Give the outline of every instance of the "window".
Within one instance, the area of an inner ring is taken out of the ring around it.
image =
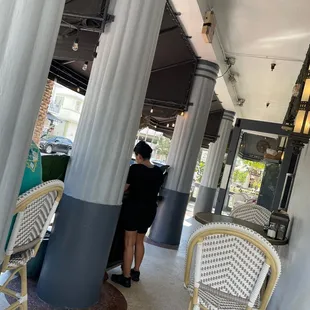
[[[51,104],[49,106],[49,110],[50,112],[59,113],[62,106],[63,106],[64,100],[65,98],[62,96],[56,96],[55,100],[51,102]]]

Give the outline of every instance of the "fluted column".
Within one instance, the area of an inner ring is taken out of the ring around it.
[[[39,109],[55,47],[65,0],[0,0],[0,7],[0,115],[0,198],[1,202],[0,215],[0,260],[2,262],[4,246],[20,186],[30,145],[35,122]]]
[[[212,212],[213,204],[218,183],[223,164],[224,159],[230,134],[232,129],[232,125],[234,118],[235,112],[225,111],[222,119],[219,131],[219,137],[215,143],[210,144],[209,150],[201,183],[196,201],[194,210],[194,214],[201,212]]]
[[[112,0],[108,13],[115,16],[115,20],[101,36],[97,57],[94,62],[81,117],[65,182],[65,194],[60,205],[55,224],[55,229],[51,237],[38,287],[38,293],[41,298],[56,307],[87,308],[99,300],[102,282],[121,206],[129,165],[143,107],[166,1],[162,0],[151,1],[147,0]]]
[[[178,246],[180,241],[184,218],[198,155],[202,144],[214,92],[214,89],[218,71],[218,65],[214,63],[204,60],[200,60],[197,69],[190,101],[193,105],[189,107],[188,112],[183,116],[178,116],[173,136],[169,154],[167,164],[171,166],[168,176],[163,195],[164,199],[158,209],[157,215],[149,236],[151,240],[160,244],[172,246]]]

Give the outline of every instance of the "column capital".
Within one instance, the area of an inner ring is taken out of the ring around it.
[[[222,120],[226,120],[233,121],[235,116],[235,112],[231,111],[225,110],[223,114]]]
[[[195,76],[203,77],[211,80],[216,81],[218,74],[219,70],[219,66],[215,63],[211,62],[207,60],[200,59],[198,62],[198,63],[196,71]]]

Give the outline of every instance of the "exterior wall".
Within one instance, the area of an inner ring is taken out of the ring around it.
[[[52,134],[54,136],[64,136],[65,134],[65,130],[66,122],[62,122],[62,123],[56,125],[54,130]]]
[[[289,205],[289,212],[292,220],[293,219],[292,230],[289,245],[285,248],[279,247],[281,260],[283,264],[283,272],[278,286],[267,310],[292,310],[290,309],[307,310],[310,308],[310,266],[309,262],[310,252],[310,245],[309,241],[310,231],[309,185],[310,165],[310,147],[308,144],[302,152]]]
[[[65,137],[71,140],[72,141],[74,141],[77,130],[77,128],[78,124],[76,123],[70,122],[68,122],[66,123],[67,127],[66,125]]]
[[[48,79],[45,89],[40,108],[38,116],[36,122],[33,134],[33,141],[37,144],[41,143],[40,142],[41,135],[43,131],[47,114],[53,91],[54,85],[54,81]]]
[[[56,124],[52,135],[59,136],[63,136],[73,141],[74,141],[83,106],[84,100],[84,96],[67,89],[60,85],[56,85],[52,103],[49,108],[49,112],[56,116],[59,119],[63,122]]]

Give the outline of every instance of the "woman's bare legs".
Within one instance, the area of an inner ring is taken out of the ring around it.
[[[141,234],[137,233],[136,236],[135,253],[135,265],[134,270],[136,271],[140,271],[140,267],[144,257],[145,251],[144,242],[145,234]]]
[[[130,273],[134,255],[134,247],[136,243],[137,233],[136,231],[125,231],[125,242],[124,259],[123,270],[123,274],[126,278],[130,278]]]

